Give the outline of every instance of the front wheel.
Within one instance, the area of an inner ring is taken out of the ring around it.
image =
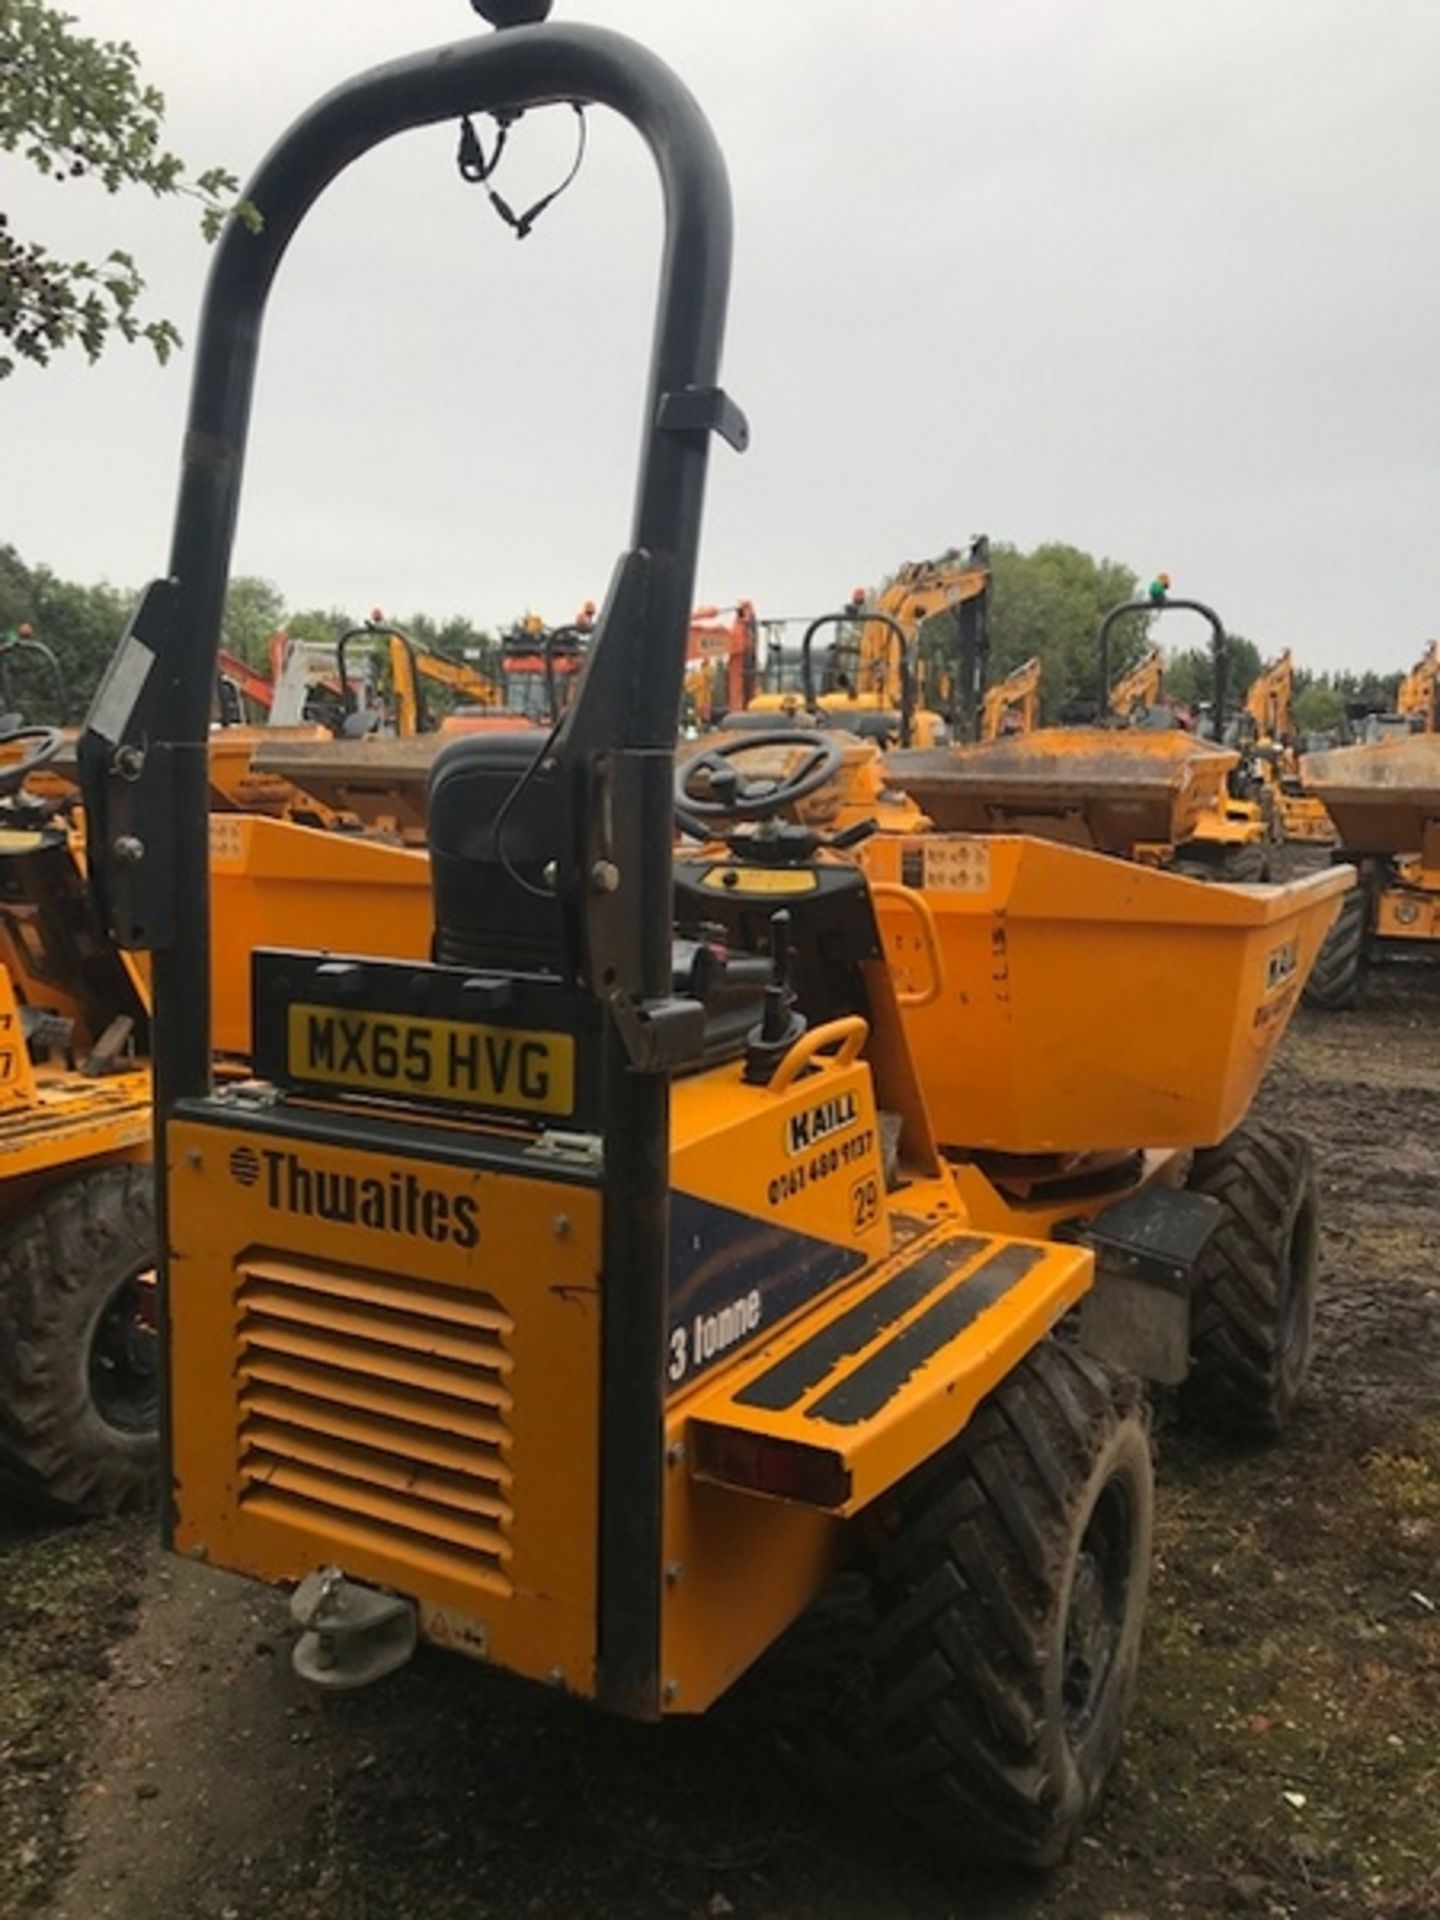
[[[1217,877],[1230,884],[1268,884],[1271,879],[1270,849],[1268,843],[1254,843],[1227,848],[1217,864]]]
[[[1326,935],[1301,995],[1304,1004],[1326,1012],[1354,1009],[1360,1002],[1367,954],[1369,899],[1363,880],[1342,897],[1339,912]]]
[[[1191,1371],[1180,1396],[1182,1409],[1198,1424],[1253,1438],[1274,1438],[1288,1425],[1307,1376],[1313,1347],[1318,1289],[1318,1194],[1309,1144],[1287,1129],[1251,1121],[1215,1148],[1197,1152],[1188,1185],[1221,1202],[1221,1219],[1201,1258],[1192,1304]]]
[[[0,1238],[0,1478],[29,1503],[77,1515],[109,1514],[141,1501],[153,1483],[158,1457],[158,1384],[154,1305],[155,1234],[152,1168],[121,1164],[92,1170],[46,1191]]]
[[[876,1619],[872,1656],[881,1755],[899,1804],[947,1848],[1033,1865],[1051,1865],[1068,1851],[1116,1765],[1136,1677],[1151,1553],[1153,1478],[1147,1422],[1138,1385],[1072,1347],[1047,1339],[990,1395],[955,1442],[903,1483],[880,1516],[890,1533],[874,1568]]]

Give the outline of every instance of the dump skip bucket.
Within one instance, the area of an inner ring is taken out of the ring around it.
[[[254,947],[283,947],[422,961],[429,958],[433,924],[429,861],[423,851],[253,816],[213,813],[210,822],[211,849],[214,1043],[218,1051],[247,1055],[250,1050],[250,953]]]
[[[1226,776],[1239,754],[1180,730],[1086,728],[1046,728],[1031,734],[936,750],[901,750],[886,756],[887,779],[909,794],[942,831],[1023,833],[1111,853],[1128,853],[1138,842],[1171,844],[1191,836],[1201,815],[1223,808]]]
[[[1219,886],[1029,837],[932,835],[875,837],[859,854],[871,877],[921,891],[933,919],[941,980],[938,995],[903,1012],[937,1136],[945,1146],[1024,1155],[1215,1144],[1243,1119],[1352,875],[1334,868],[1279,887]],[[885,947],[899,986],[923,1000],[938,971],[922,914],[900,894],[881,892],[876,902]]]
[[[1440,820],[1440,735],[1425,734],[1305,755],[1300,769],[1305,790],[1320,797],[1331,817],[1344,849],[1357,854],[1419,854],[1429,825]]]
[[[403,738],[379,736],[356,739],[293,739],[262,744],[255,752],[254,767],[257,774],[285,781],[336,813],[355,815],[367,827],[414,835],[423,834],[426,817],[426,798],[430,767],[446,738],[437,732]]]

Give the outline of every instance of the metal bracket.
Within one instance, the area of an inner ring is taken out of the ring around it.
[[[1093,1247],[1101,1270],[1189,1294],[1193,1284],[1194,1270],[1224,1211],[1219,1201],[1210,1196],[1168,1187],[1149,1187],[1109,1207],[1094,1218],[1077,1226],[1074,1237]]]
[[[659,431],[691,434],[715,432],[737,452],[745,451],[749,443],[749,426],[744,413],[720,387],[687,387],[662,394],[658,403],[656,424]]]
[[[1191,1301],[1198,1263],[1224,1212],[1214,1197],[1159,1186],[1128,1197],[1077,1229],[1075,1237],[1091,1245],[1096,1253],[1096,1282],[1081,1303],[1079,1333],[1082,1346],[1111,1364],[1163,1385],[1179,1385],[1190,1371]]]
[[[704,1007],[697,1001],[674,998],[640,1001],[618,992],[610,997],[610,1008],[633,1069],[643,1073],[665,1073],[681,1065],[697,1061],[704,1051]]]
[[[331,1690],[352,1690],[386,1677],[409,1661],[418,1642],[418,1614],[414,1602],[349,1580],[336,1565],[317,1569],[303,1580],[291,1599],[291,1615],[303,1631],[291,1653],[296,1674],[313,1684]]]

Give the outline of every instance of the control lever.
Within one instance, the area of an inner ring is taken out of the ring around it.
[[[846,850],[861,843],[879,830],[879,822],[873,818],[862,818],[829,835],[821,844],[833,849]]]
[[[791,915],[787,909],[780,909],[770,918],[770,953],[772,976],[764,991],[762,1016],[747,1045],[744,1078],[748,1084],[767,1084],[785,1055],[806,1029],[806,1020],[795,1009],[795,996],[791,980],[793,953],[790,942]]]

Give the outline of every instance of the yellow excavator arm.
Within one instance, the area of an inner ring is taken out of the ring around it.
[[[1423,722],[1422,731],[1429,732],[1440,730],[1438,708],[1440,704],[1440,641],[1432,641],[1424,656],[1402,681],[1397,698],[1397,711],[1402,714],[1419,716]]]
[[[468,663],[450,658],[407,643],[393,632],[389,637],[389,662],[395,705],[396,729],[400,737],[409,737],[420,731],[421,704],[417,679],[423,679],[448,688],[470,706],[495,707],[501,704],[501,696],[492,681]]]
[[[913,562],[902,567],[893,581],[869,602],[869,609],[896,622],[904,631],[909,643],[929,617],[987,594],[990,582],[989,563],[968,556],[952,561]],[[889,704],[900,704],[899,665],[894,658],[893,632],[879,620],[867,621],[861,636],[859,691],[883,690]]]
[[[1154,647],[1126,674],[1115,683],[1110,692],[1110,711],[1115,715],[1125,719],[1138,708],[1154,707],[1160,703],[1163,689],[1163,656],[1160,647]]]
[[[1262,741],[1281,742],[1292,740],[1296,731],[1293,707],[1293,665],[1291,651],[1287,649],[1251,683],[1245,698],[1245,710],[1255,725],[1257,738]]]
[[[1025,734],[1034,730],[1039,720],[1039,697],[1042,668],[1039,658],[1032,657],[987,689],[984,696],[980,736],[982,740],[995,740],[1005,733]]]

